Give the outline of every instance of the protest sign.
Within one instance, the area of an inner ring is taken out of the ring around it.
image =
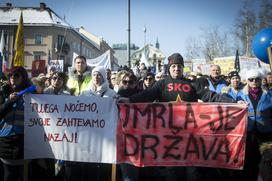
[[[115,138],[116,132],[117,109],[115,99],[107,98],[103,98],[94,96],[90,97],[78,96],[80,97],[57,95],[59,96],[49,95],[30,95],[25,96],[25,149],[24,153],[25,159],[46,158],[50,158],[73,161],[88,162],[111,163],[115,162],[116,154],[116,142]]]
[[[49,63],[49,68],[54,67],[54,68],[56,71],[57,72],[64,72],[64,61],[62,60],[50,60]]]
[[[217,104],[201,103],[183,103],[179,104],[173,103],[154,103],[152,104],[118,104],[119,112],[119,118],[117,130],[117,162],[122,163],[124,162],[133,164],[137,166],[199,166],[236,169],[242,169],[244,162],[246,134],[247,109],[245,105],[216,103]]]

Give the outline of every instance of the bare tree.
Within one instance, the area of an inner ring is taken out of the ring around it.
[[[229,37],[227,33],[225,32],[220,32],[218,26],[213,26],[215,27],[203,28],[202,27],[203,34],[202,39],[203,37],[203,43],[202,52],[206,59],[211,61],[216,57],[229,56],[231,52],[231,49],[229,43]]]
[[[272,25],[272,5],[271,1],[267,0],[262,0],[260,9],[259,14],[259,29],[271,27]]]
[[[255,12],[252,9],[252,5],[253,1],[245,0],[244,3],[243,7],[240,10],[238,16],[236,20],[235,27],[235,33],[239,40],[241,41],[242,45],[242,54],[244,54],[247,56],[252,56],[251,43],[251,41],[254,35],[256,34],[257,30],[257,24]]]
[[[195,38],[190,36],[190,37],[187,38],[186,43],[186,57],[188,60],[197,59],[195,58],[200,58],[202,53],[201,52],[201,41],[199,38],[198,40]]]

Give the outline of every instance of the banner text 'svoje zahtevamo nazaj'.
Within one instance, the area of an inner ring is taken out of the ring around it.
[[[117,108],[115,100],[111,98],[91,97],[76,96],[48,95],[26,95],[25,104],[25,159],[46,158],[50,158],[73,161],[87,162],[114,163],[116,160],[116,140],[115,138],[116,132]]]
[[[119,118],[117,132],[117,162],[122,163],[124,162],[133,164],[137,166],[198,166],[237,169],[242,169],[244,162],[246,133],[247,110],[245,105],[232,104],[186,103],[177,104],[175,103],[155,103],[151,104],[119,104]]]

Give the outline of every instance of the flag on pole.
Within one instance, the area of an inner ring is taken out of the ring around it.
[[[2,67],[1,71],[2,69],[2,73],[6,73],[8,69],[8,62],[5,55],[5,43],[4,34],[4,30],[2,30],[1,38],[0,43],[0,56],[2,61],[1,62],[2,66],[0,66],[1,69]]]
[[[2,67],[4,59],[3,56],[4,42],[4,32],[2,29],[2,33],[0,41],[0,77],[2,77],[3,71],[3,67]]]
[[[15,67],[20,66],[24,66],[24,33],[23,18],[23,14],[21,13],[19,24],[17,30],[16,36],[15,45],[16,50],[13,62],[13,66]]]
[[[234,67],[237,72],[240,72],[240,67],[239,54],[238,50],[236,50],[235,63]]]
[[[48,49],[48,59],[47,66],[49,66],[50,65],[51,57],[50,49]]]

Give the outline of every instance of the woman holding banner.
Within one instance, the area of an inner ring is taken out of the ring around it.
[[[259,149],[260,145],[265,142],[272,140],[272,102],[271,95],[265,90],[261,88],[261,82],[263,77],[262,72],[258,69],[253,69],[248,71],[246,75],[247,84],[242,91],[242,95],[237,99],[242,99],[248,103],[248,117],[247,136],[247,140],[245,158],[245,164],[241,180],[256,181],[258,176],[260,159],[261,159],[261,155]]]
[[[96,66],[92,71],[92,79],[87,89],[88,90],[83,91],[81,95],[84,96],[94,96],[105,97],[109,97],[113,98],[116,94],[116,92],[109,87],[109,84],[107,78],[107,73],[105,68],[101,66]],[[111,178],[111,164],[99,163],[84,163],[83,168],[84,180],[110,180]]]
[[[4,102],[0,102],[0,120],[1,118],[0,127],[0,158],[3,163],[4,171],[4,181],[14,181],[23,180],[24,161],[23,157],[24,149],[24,100],[23,96],[18,96],[17,93],[25,89],[30,86],[30,83],[27,72],[23,67],[16,67],[10,72],[9,77],[8,84],[10,88],[9,96],[5,98]]]

